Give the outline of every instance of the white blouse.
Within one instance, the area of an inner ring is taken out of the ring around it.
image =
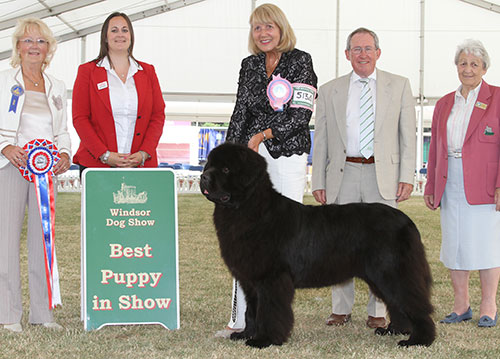
[[[130,153],[135,130],[138,106],[138,97],[136,89],[135,82],[133,77],[137,71],[142,70],[142,67],[129,57],[129,69],[125,83],[122,82],[113,68],[111,68],[108,57],[104,57],[97,65],[105,68],[107,72],[110,99],[115,126],[117,139],[118,153],[126,154]]]
[[[27,142],[29,142],[34,139],[46,139],[50,141],[54,141],[54,137],[52,125],[52,118],[46,94],[43,92],[29,91],[25,91],[25,99],[20,119],[19,127],[17,133],[17,139],[16,144],[22,148]]]
[[[475,105],[480,89],[482,81],[476,88],[470,91],[466,100],[461,93],[462,85],[458,88],[455,94],[455,100],[447,122],[447,131],[448,153],[449,155],[461,153],[471,115]]]

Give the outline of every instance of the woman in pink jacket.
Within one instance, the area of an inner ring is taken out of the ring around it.
[[[425,203],[431,210],[441,207],[442,245],[440,259],[449,270],[454,291],[454,305],[452,313],[446,316],[441,322],[449,324],[472,320],[468,289],[470,270],[479,270],[482,296],[479,311],[478,327],[494,327],[497,322],[496,294],[500,275],[500,88],[489,85],[482,79],[490,63],[489,56],[481,42],[474,40],[467,40],[456,48],[455,62],[461,84],[456,91],[448,94],[438,101],[434,110],[428,166],[428,178],[424,194]]]

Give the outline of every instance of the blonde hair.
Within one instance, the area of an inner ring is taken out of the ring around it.
[[[18,20],[16,27],[12,36],[12,53],[10,62],[11,66],[15,68],[21,64],[21,58],[17,49],[19,40],[28,33],[34,30],[38,31],[48,44],[47,54],[42,65],[42,71],[50,64],[57,47],[57,42],[50,28],[40,19],[31,17]]]
[[[274,22],[279,27],[280,33],[280,40],[276,48],[280,52],[287,52],[292,50],[295,48],[296,38],[294,33],[285,15],[281,9],[275,5],[271,4],[262,4],[254,10],[250,17],[249,23],[251,24],[249,35],[249,43],[248,47],[251,54],[256,55],[261,52],[261,51],[254,42],[252,34],[254,24],[259,23],[269,23]]]

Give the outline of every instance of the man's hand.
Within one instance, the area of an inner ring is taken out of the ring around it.
[[[402,182],[398,183],[398,188],[396,196],[397,196],[396,202],[401,202],[410,198],[413,188],[413,184],[406,183]]]
[[[312,192],[313,195],[316,201],[321,204],[326,204],[326,191],[323,189],[319,189],[321,190],[316,190]]]

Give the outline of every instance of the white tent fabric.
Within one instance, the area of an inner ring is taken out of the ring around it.
[[[411,83],[414,96],[418,97],[420,88],[420,74],[423,70],[422,96],[432,100],[456,89],[459,84],[453,60],[457,44],[469,37],[481,40],[491,55],[492,65],[485,77],[486,82],[500,84],[500,48],[497,44],[500,33],[500,13],[471,4],[478,3],[490,9],[499,8],[500,1],[464,0],[308,0],[197,0],[146,1],[132,0],[62,0],[8,0],[0,2],[3,14],[0,19],[0,45],[0,53],[10,50],[13,27],[7,26],[17,18],[49,9],[58,16],[43,17],[58,37],[67,38],[69,34],[78,36],[84,29],[101,24],[108,14],[114,11],[121,11],[131,15],[158,9],[159,14],[134,21],[136,39],[134,51],[136,58],[154,64],[167,102],[167,119],[182,119],[228,121],[237,87],[238,73],[242,59],[248,55],[248,20],[252,7],[267,2],[276,3],[285,13],[297,36],[297,47],[311,53],[320,85],[335,77],[346,73],[351,70],[350,63],[344,58],[345,38],[355,28],[363,26],[373,30],[379,35],[382,54],[378,64],[379,68],[408,77]],[[56,54],[48,72],[63,80],[71,91],[79,63],[96,58],[99,47],[99,32],[60,43]],[[423,20],[424,63],[420,64],[421,15]],[[424,110],[425,127],[429,127],[432,110]],[[9,68],[9,60],[0,60],[0,70]],[[63,6],[84,6],[78,9],[63,11]],[[163,8],[174,5],[183,5],[170,12]],[[422,4],[426,10],[421,14]]]
[[[205,0],[192,5],[133,22],[136,33],[135,56],[156,65],[163,92],[234,94],[241,60],[247,55],[248,19],[254,0]],[[494,66],[500,60],[500,48],[497,44],[500,32],[500,14],[457,0],[426,0],[425,5],[425,62],[424,93],[426,97],[439,97],[457,87],[457,78],[453,62],[453,56],[457,44],[467,38],[475,38],[482,41],[490,53],[493,64],[485,78],[493,84],[500,74],[500,66]],[[406,76],[410,79],[414,95],[418,94],[420,46],[420,0],[352,0],[340,1],[339,22],[339,41],[340,45],[339,74],[351,71],[343,53],[347,34],[361,25],[376,31],[380,38],[382,53],[379,63],[380,68]],[[336,0],[269,0],[255,2],[256,7],[265,2],[275,3],[283,9],[296,33],[298,41],[296,46],[311,53],[320,85],[335,77],[336,57]],[[116,10],[132,14],[169,3],[165,1],[110,0],[98,2],[80,9],[62,13],[59,17],[43,18],[58,36],[68,33],[72,27],[77,30],[100,24],[109,13]],[[75,39],[60,44],[49,71],[66,82],[71,89],[82,55],[82,40]],[[3,2],[0,22],[14,19],[49,6],[56,7],[69,1],[50,1],[16,0]],[[88,35],[84,45],[86,61],[98,55],[99,33]],[[0,51],[10,50],[12,28],[0,31]],[[0,70],[8,67],[8,59],[0,62]]]

